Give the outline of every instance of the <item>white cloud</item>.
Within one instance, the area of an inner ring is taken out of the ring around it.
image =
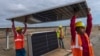
[[[7,7],[9,7],[8,10],[13,11],[18,11],[16,12],[20,11],[24,11],[28,9],[27,8],[25,5],[19,4],[11,4]]]

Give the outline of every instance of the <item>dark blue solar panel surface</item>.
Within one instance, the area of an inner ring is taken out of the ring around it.
[[[33,56],[39,56],[53,50],[57,48],[58,48],[58,43],[57,39],[56,32],[47,32],[43,33],[33,34],[31,37],[32,42],[32,46]]]
[[[50,10],[50,11],[41,12],[41,13],[32,14],[33,16],[34,17],[38,19],[39,20],[43,21],[44,22],[57,20],[57,16],[56,15],[53,11],[54,10]]]

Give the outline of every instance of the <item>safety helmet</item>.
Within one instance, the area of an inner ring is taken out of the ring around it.
[[[77,23],[76,21],[75,27],[85,27],[84,23],[82,21],[78,21]]]
[[[59,28],[62,28],[62,25],[60,25]]]
[[[20,27],[16,27],[16,31],[21,30],[22,30],[22,27],[18,26]]]

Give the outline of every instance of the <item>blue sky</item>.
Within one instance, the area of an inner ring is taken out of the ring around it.
[[[93,24],[100,24],[99,20],[100,22],[100,0],[87,0],[88,5],[91,9],[91,11],[93,18]],[[64,20],[66,21],[55,22],[51,23],[44,23],[40,24],[30,25],[28,26],[35,26],[33,27],[42,26],[55,26],[56,24],[56,26],[60,24],[65,25],[69,25],[70,21],[68,20],[69,21]],[[4,19],[0,19],[0,28],[9,27],[11,27],[11,22]],[[86,22],[85,23],[86,19],[85,17],[85,19],[83,18],[81,19],[79,20],[82,20],[85,24]],[[18,25],[22,25],[23,27],[23,24],[17,23],[15,24]],[[53,0],[51,0],[55,2],[57,1]],[[19,5],[17,6],[22,6],[23,5]],[[22,7],[23,8],[25,9],[25,7]],[[13,10],[15,9],[10,9]],[[10,0],[6,0],[8,1]],[[71,0],[67,0],[69,1]],[[19,1],[20,0],[18,0],[18,1]],[[41,1],[42,3],[42,0]],[[1,1],[0,0],[0,2],[1,2]],[[27,9],[26,8],[26,10],[27,10]],[[2,16],[2,15],[1,14],[1,16]],[[20,8],[21,8],[21,7],[20,7]]]

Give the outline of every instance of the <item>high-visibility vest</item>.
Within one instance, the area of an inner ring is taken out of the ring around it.
[[[56,30],[57,38],[64,38],[64,33],[63,29],[59,30],[59,29]]]
[[[24,48],[24,35],[22,34],[17,34],[17,35],[14,40],[15,42],[15,49],[20,49]]]
[[[74,43],[72,40],[71,47],[73,55],[74,56],[83,56],[83,50],[81,37],[79,34],[76,34],[75,41]],[[84,34],[86,39],[88,43],[89,53],[90,56],[94,56],[93,48],[92,47],[92,43],[91,45],[90,40],[87,34],[86,33]]]
[[[58,29],[56,30],[57,38],[60,38],[60,30]]]

